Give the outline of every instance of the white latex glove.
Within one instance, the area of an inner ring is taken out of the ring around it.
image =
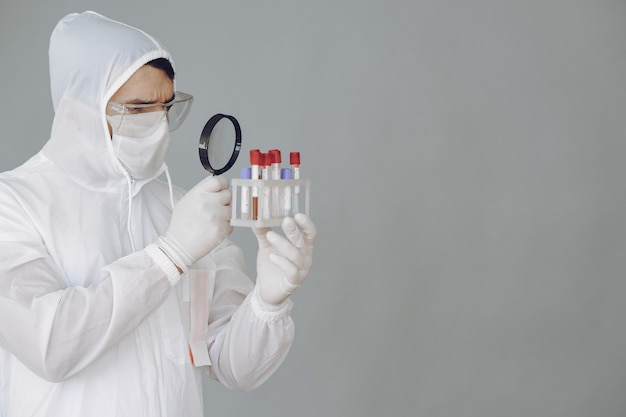
[[[183,270],[207,254],[222,242],[234,230],[230,224],[231,210],[230,204],[232,195],[229,189],[228,179],[220,176],[213,176],[205,179],[200,182],[185,195],[174,207],[169,227],[165,234],[158,239],[157,244],[176,265]]]
[[[299,212],[294,218],[288,217],[283,220],[282,227],[286,237],[280,235],[269,228],[253,228],[259,244],[259,250],[257,258],[257,279],[256,283],[260,299],[268,304],[279,305],[283,302],[302,285],[307,276],[312,265],[313,246],[316,235],[316,230],[311,218]]]

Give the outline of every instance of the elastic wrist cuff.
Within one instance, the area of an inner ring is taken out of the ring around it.
[[[288,316],[293,307],[293,302],[288,298],[279,305],[274,305],[264,302],[258,293],[258,288],[256,285],[252,292],[250,301],[253,312],[262,320],[266,322],[270,322],[278,320]]]
[[[179,252],[175,250],[170,243],[172,242],[164,236],[162,236],[157,239],[156,244],[167,256],[170,260],[172,262],[182,270],[184,275],[188,271],[187,262],[179,256]]]
[[[161,250],[157,244],[150,244],[145,248],[145,252],[153,259],[154,263],[158,265],[166,274],[171,285],[173,286],[177,284],[181,277],[177,267],[171,259]]]

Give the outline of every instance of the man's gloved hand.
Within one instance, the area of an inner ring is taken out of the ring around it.
[[[169,227],[165,234],[158,239],[157,244],[180,269],[191,265],[207,254],[222,242],[227,236],[231,234],[233,229],[229,222],[231,215],[231,193],[228,180],[220,176],[213,176],[202,180],[179,201],[174,208]]]
[[[311,219],[306,215],[299,213],[292,218],[288,217],[283,220],[282,227],[286,237],[280,235],[269,228],[253,228],[259,244],[259,250],[257,258],[257,279],[256,283],[259,296],[263,302],[273,305],[279,305],[283,302],[303,284],[312,265],[313,246],[316,235],[316,229]]]

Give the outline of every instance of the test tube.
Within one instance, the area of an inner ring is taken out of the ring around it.
[[[292,195],[291,188],[288,184],[282,187],[282,216],[292,216]],[[292,180],[292,170],[289,168],[283,168],[281,171],[281,179],[288,180]]]
[[[279,149],[274,149],[269,151],[270,164],[270,176],[272,180],[281,180],[281,153]],[[280,190],[280,186],[273,186],[271,190],[272,193],[271,198],[271,217],[281,217]]]
[[[251,179],[256,180],[260,179],[260,171],[261,153],[259,149],[250,150],[251,177]],[[258,217],[258,206],[259,190],[257,186],[252,186],[252,219],[257,221]]]
[[[261,213],[261,217],[264,219],[268,219],[271,217],[270,194],[270,187],[263,185],[261,190],[262,192],[261,198],[262,202]],[[261,179],[266,180],[270,179],[269,175],[270,157],[268,153],[261,153]]]
[[[290,164],[293,170],[293,179],[298,180],[300,179],[300,152],[290,152]],[[298,204],[299,202],[300,188],[297,184],[294,188],[294,194],[295,194],[293,210],[296,214],[299,210]]]
[[[241,218],[246,220],[250,219],[250,187],[246,186],[241,186],[240,214]],[[251,167],[243,167],[241,170],[241,179],[251,179]]]

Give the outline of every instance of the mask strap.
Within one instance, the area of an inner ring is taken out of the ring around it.
[[[131,226],[132,214],[132,181],[131,177],[129,173],[125,172],[125,177],[127,181],[128,189],[128,208],[127,229],[130,239],[131,247],[133,252],[137,251],[136,250],[134,239]],[[165,165],[165,172],[167,180],[169,191],[170,203],[173,211],[174,206],[173,189],[171,178],[167,165]]]
[[[165,172],[167,180],[169,191],[170,202],[172,210],[174,209],[174,205],[173,192],[173,188],[171,179],[168,167],[165,164]]]
[[[128,190],[128,206],[129,206],[128,210],[127,229],[130,239],[131,247],[133,252],[137,251],[136,250],[131,226],[132,212],[132,184],[130,175],[127,172],[125,176],[127,180]]]

